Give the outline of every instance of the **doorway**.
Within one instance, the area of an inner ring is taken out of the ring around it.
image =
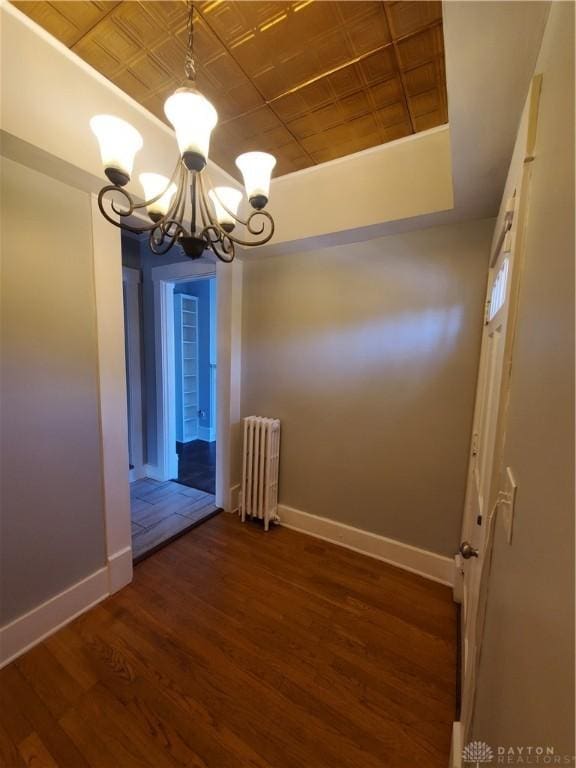
[[[134,558],[136,562],[220,512],[215,493],[217,485],[216,435],[219,410],[216,403],[216,369],[217,331],[216,310],[217,282],[214,264],[200,260],[194,263],[182,262],[152,269],[154,332],[154,375],[150,377],[157,410],[155,442],[156,464],[146,464],[146,477],[131,484]]]
[[[229,408],[220,409],[217,404],[217,356],[220,351],[225,384],[230,375],[229,307],[231,296],[231,272],[218,276],[223,285],[223,296],[217,300],[216,264],[203,259],[192,263],[180,261],[156,267],[150,261],[144,245],[140,244],[138,263],[124,270],[125,331],[128,405],[131,515],[133,560],[137,562],[219,512],[228,502],[221,488],[229,485]],[[226,389],[219,401],[225,406],[231,392]],[[225,311],[222,327],[217,322],[217,313]],[[216,503],[217,494],[223,501]],[[217,432],[222,438],[216,442]]]
[[[217,374],[216,351],[216,277],[208,277],[174,284],[174,328],[176,451],[178,462],[177,482],[185,486],[214,495],[216,474],[216,429],[217,395],[216,378]]]

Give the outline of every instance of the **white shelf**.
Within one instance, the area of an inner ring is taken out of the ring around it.
[[[177,440],[183,442],[197,439],[198,435],[198,353],[198,325],[197,298],[183,294],[176,294],[174,298],[175,316],[175,338],[176,370],[179,389],[178,387]]]

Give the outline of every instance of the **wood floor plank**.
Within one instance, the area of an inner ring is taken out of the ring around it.
[[[235,656],[239,666],[252,669],[267,680],[271,670],[277,669],[282,659],[290,659],[284,673],[289,677],[295,670],[299,673],[291,679],[306,692],[306,680],[313,676],[318,681],[322,673],[328,681],[320,697],[324,703],[337,709],[343,704],[346,717],[354,712],[354,701],[347,702],[344,695],[349,671],[339,672],[333,661],[335,654],[325,654],[325,646],[310,643],[310,633],[297,633],[292,614],[285,625],[278,628],[280,617],[258,610],[264,596],[255,597],[251,611],[244,602],[239,624],[231,626],[229,635],[226,631],[226,618],[231,610],[215,601],[213,593],[202,590],[202,599],[192,595],[184,578],[171,593],[169,600],[174,600],[176,606],[179,600],[186,599],[191,609],[191,623],[185,627],[186,633],[202,631],[210,632],[212,639],[230,654],[235,652],[234,642],[243,646]],[[421,722],[432,721],[442,706],[448,721],[453,713],[453,689],[444,691],[444,682],[438,687],[423,668],[415,672],[413,663],[403,662],[402,658],[389,655],[379,660],[386,662],[386,688],[380,692],[378,702],[392,718],[393,711],[397,720],[407,726],[421,718]],[[163,606],[156,603],[156,595],[147,584],[148,605],[167,612],[161,619],[165,624],[175,609],[166,603],[166,598],[162,597]],[[338,699],[326,699],[326,693],[339,682]],[[321,637],[327,644],[330,625],[324,622],[320,630]],[[367,713],[363,712],[355,723],[359,726],[366,720]],[[422,693],[426,685],[433,707]],[[378,727],[380,732],[386,733],[386,723],[381,722]],[[189,567],[197,566],[196,555],[189,562]],[[210,614],[208,625],[203,625],[202,618]],[[427,747],[427,739],[422,737],[422,749]],[[265,623],[274,620],[274,631]],[[298,687],[293,687],[293,695],[299,696]],[[271,685],[279,686],[278,680],[269,680]],[[369,673],[378,675],[378,665]],[[442,739],[448,733],[442,725]],[[290,600],[290,594],[285,594],[283,602]],[[333,711],[331,720],[338,720]],[[262,639],[265,635],[267,642],[263,646]],[[352,689],[354,699],[358,690]],[[305,665],[300,663],[301,658],[305,660]],[[190,574],[192,580],[198,576]]]
[[[0,722],[0,765],[6,768],[25,768],[26,763],[14,742],[13,738],[9,736],[1,721]]]
[[[91,768],[142,768],[142,761],[140,756],[134,756],[129,746],[115,743],[107,733],[103,733],[100,728],[100,721],[90,722],[76,710],[70,710],[62,719],[60,723],[63,729],[79,750],[84,756]]]
[[[370,755],[357,755],[362,765],[370,766],[375,756],[384,760],[390,758],[389,739],[394,735],[397,728],[409,733],[410,722],[416,719],[408,709],[395,708],[401,713],[392,726],[391,700],[382,698],[387,715],[384,720],[377,711],[359,707],[356,692],[349,696],[344,686],[337,686],[334,673],[322,683],[322,656],[312,650],[308,661],[302,661],[302,647],[293,638],[287,651],[277,645],[277,636],[269,637],[270,646],[262,642],[262,636],[247,640],[247,633],[234,627],[228,633],[220,616],[210,622],[212,643],[234,664],[266,687],[273,698],[280,697],[284,705],[289,704],[289,710],[293,716],[300,716],[307,724],[295,723],[293,727],[314,727],[314,722],[309,710],[317,714],[322,713],[324,724],[336,729],[336,734],[330,733],[330,741],[345,737],[347,752],[351,751],[351,744],[361,744],[370,750]],[[401,747],[406,760],[412,756],[414,760],[436,750],[422,734],[418,748],[414,749],[413,738],[395,738],[397,748]],[[203,637],[206,627],[192,620],[185,628],[188,641],[198,632]],[[161,615],[161,624],[166,625],[166,617]],[[314,680],[314,687],[310,687],[310,680]]]
[[[51,653],[47,645],[42,644],[37,646],[16,661],[16,666],[57,721],[71,706],[72,708],[84,690]]]
[[[282,528],[265,533],[256,525],[242,525],[236,516],[219,514],[136,566],[133,583],[40,645],[32,654],[0,671],[0,691],[11,710],[0,733],[0,753],[22,761],[25,755],[14,749],[25,743],[26,759],[46,751],[55,764],[67,768],[111,768],[191,766],[205,768],[446,768],[455,702],[456,615],[450,590],[372,559]],[[194,503],[194,496],[168,493],[154,503],[168,505],[176,494]],[[191,522],[181,511],[172,515],[188,526]],[[207,508],[200,499],[196,513]],[[157,490],[144,485],[144,493]]]
[[[97,672],[93,667],[85,663],[83,644],[72,630],[70,626],[66,626],[56,633],[46,639],[44,643],[52,655],[78,684],[84,690],[88,690],[99,681]]]
[[[10,691],[20,687],[19,676],[16,665],[12,663],[0,671],[0,710],[1,716],[0,720],[5,729],[6,733],[12,740],[16,746],[27,737],[35,730],[25,709],[19,706]]]
[[[19,746],[19,752],[25,763],[30,768],[59,768],[57,763],[52,756],[36,732],[34,732],[23,741]]]
[[[404,653],[400,637],[396,634],[388,637],[388,643],[382,642],[380,628],[370,623],[364,625],[357,619],[350,625],[356,629],[356,645],[352,644],[346,634],[343,638],[337,632],[346,613],[330,609],[311,618],[312,612],[309,601],[284,585],[276,585],[272,581],[264,592],[258,590],[258,576],[247,571],[241,583],[236,579],[224,577],[224,585],[219,585],[215,592],[208,583],[197,595],[192,592],[191,584],[202,580],[202,569],[208,556],[205,551],[196,547],[193,559],[188,557],[188,566],[180,584],[175,587],[176,591],[188,594],[191,601],[200,603],[194,614],[201,614],[220,607],[223,620],[235,598],[235,589],[240,585],[247,595],[252,595],[242,604],[244,633],[248,635],[255,626],[256,632],[267,631],[266,622],[274,621],[274,632],[270,644],[282,652],[282,644],[287,639],[291,643],[300,636],[305,644],[311,631],[323,632],[329,625],[330,633],[326,633],[326,641],[334,650],[349,655],[359,653],[364,658],[371,658],[367,651],[370,643],[378,642],[377,651],[372,656],[376,664],[387,659],[404,696],[412,678],[417,676],[417,692],[421,693],[422,679],[438,689],[438,695],[452,702],[453,680],[445,680],[446,656],[443,667],[429,667],[435,655],[442,646],[437,643],[431,644],[431,653],[425,653],[423,662],[415,653]],[[429,637],[419,632],[420,651],[426,646]],[[286,615],[286,605],[290,606],[290,613]]]
[[[4,688],[11,707],[18,711],[21,717],[25,717],[30,723],[55,761],[59,768],[89,768],[87,763],[83,756],[76,748],[48,709],[16,667],[14,662],[0,671],[0,688]],[[5,714],[3,709],[2,714],[3,719]]]
[[[294,765],[306,764],[306,753],[311,759],[308,764],[350,766],[349,762],[338,753],[339,741],[345,741],[348,752],[354,751],[363,765],[372,768],[379,764],[369,754],[365,754],[361,746],[355,746],[330,726],[322,724],[321,728],[330,732],[330,738],[318,739],[319,734],[313,734],[314,719],[310,712],[295,707],[287,708],[282,693],[259,678],[254,678],[240,665],[236,665],[227,653],[202,635],[191,632],[186,627],[185,656],[191,657],[198,697],[205,697],[207,693],[211,698],[211,707],[219,707],[222,716],[262,750],[268,739],[276,740],[276,746],[268,745],[267,758],[274,765],[281,764],[285,757],[280,736],[287,730],[299,735],[297,741],[293,746]],[[165,636],[165,642],[174,654],[181,655],[180,644],[169,632]],[[237,701],[241,695],[246,716],[239,725],[236,719]],[[246,732],[247,719],[255,723],[250,732]],[[210,675],[205,677],[203,672],[209,663]],[[263,722],[260,714],[264,710],[269,714]]]

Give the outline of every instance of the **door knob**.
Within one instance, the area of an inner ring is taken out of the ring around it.
[[[473,557],[478,557],[478,550],[472,547],[471,543],[464,541],[460,546],[459,551],[461,555],[464,559],[469,559]]]

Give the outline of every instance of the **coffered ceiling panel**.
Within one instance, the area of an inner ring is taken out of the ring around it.
[[[214,103],[220,118],[212,139],[211,156],[220,166],[237,176],[234,159],[239,153],[257,148],[274,153],[278,159],[277,176],[400,138],[447,122],[447,110],[441,2],[399,2],[306,0],[285,2],[215,0],[196,3],[194,42],[198,88]],[[26,0],[13,3],[20,9],[162,120],[164,99],[183,82],[183,65],[187,39],[187,9],[185,1],[78,1],[30,2]]]

